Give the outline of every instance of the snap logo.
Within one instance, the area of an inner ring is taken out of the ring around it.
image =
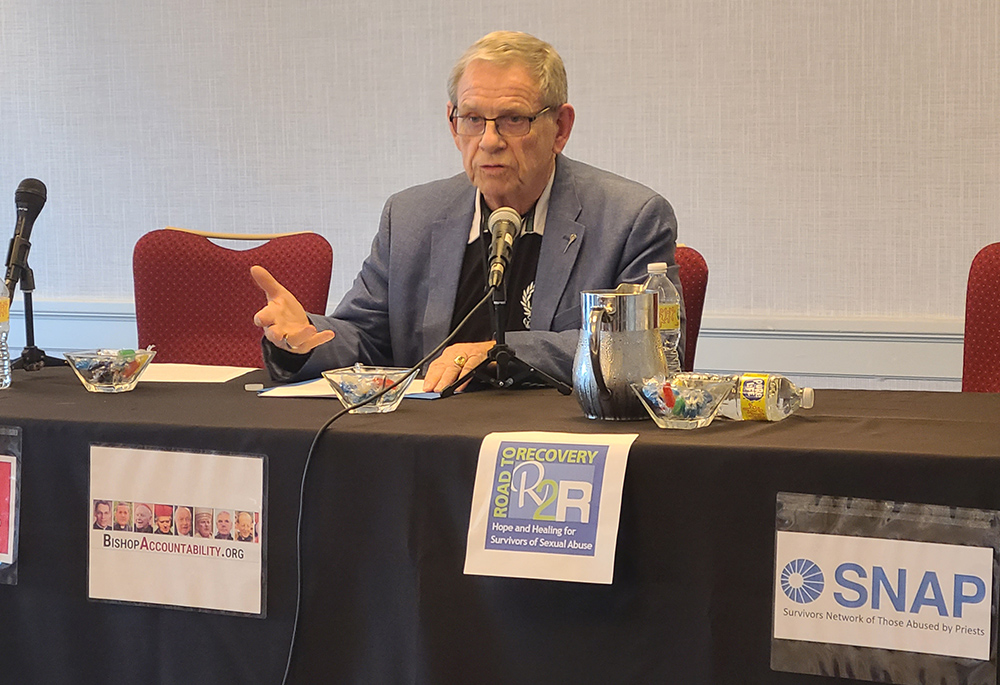
[[[811,560],[800,558],[789,562],[782,570],[780,574],[780,585],[786,596],[794,602],[801,604],[809,604],[821,596],[825,584],[824,576],[819,566]]]

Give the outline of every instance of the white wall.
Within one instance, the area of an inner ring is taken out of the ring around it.
[[[335,245],[332,302],[345,292],[368,248],[382,204],[397,189],[461,170],[444,119],[446,72],[468,44],[494,27],[525,30],[551,41],[565,59],[578,120],[566,154],[636,179],[662,192],[676,207],[682,241],[702,251],[712,269],[698,367],[787,371],[819,386],[958,388],[965,281],[974,252],[998,238],[1000,146],[1000,2],[920,0],[649,0],[621,3],[563,0],[474,4],[455,1],[362,3],[295,0],[0,1],[0,191],[12,194],[21,178],[36,177],[47,183],[50,198],[35,227],[30,261],[36,276],[36,340],[46,350],[135,343],[131,311],[131,249],[140,234],[167,225],[226,231],[317,230]],[[14,320],[15,354],[24,335]]]

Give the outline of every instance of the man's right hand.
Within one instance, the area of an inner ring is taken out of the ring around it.
[[[331,330],[318,331],[310,322],[303,307],[293,295],[285,288],[262,266],[251,266],[251,276],[267,297],[267,305],[255,314],[253,323],[263,329],[264,336],[276,346],[286,351],[298,354],[306,354],[318,346],[333,339],[335,335]]]

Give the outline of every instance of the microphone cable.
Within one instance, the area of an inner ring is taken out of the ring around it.
[[[297,635],[301,604],[302,586],[301,538],[304,503],[304,491],[311,461],[319,440],[332,423],[352,410],[371,403],[391,391],[406,380],[440,352],[453,340],[461,329],[479,309],[489,301],[495,288],[490,287],[486,294],[444,339],[441,343],[413,366],[409,370],[402,378],[362,401],[344,408],[328,419],[317,431],[308,450],[301,478],[296,527],[296,591],[295,608],[292,631],[284,673],[281,684],[286,685],[289,674]]]

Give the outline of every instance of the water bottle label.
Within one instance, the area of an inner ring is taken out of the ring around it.
[[[0,323],[4,323],[9,321],[9,310],[10,302],[9,298],[2,298],[0,301]]]
[[[744,420],[758,420],[763,421],[767,420],[766,399],[766,390],[769,374],[756,374],[748,373],[741,376],[739,384],[739,398],[741,414]]]
[[[658,328],[665,330],[679,329],[679,303],[661,304],[658,308]]]

